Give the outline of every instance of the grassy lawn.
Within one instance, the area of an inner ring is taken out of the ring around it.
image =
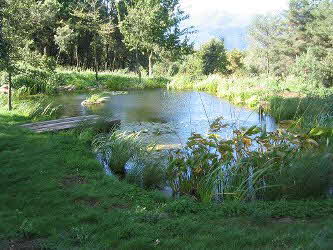
[[[105,176],[102,168],[96,160],[90,146],[90,136],[72,131],[55,134],[33,134],[15,127],[15,122],[22,122],[25,118],[18,115],[8,117],[8,113],[1,113],[0,118],[0,165],[1,169],[0,182],[1,191],[0,196],[1,203],[0,216],[0,248],[21,249],[25,247],[35,248],[42,247],[52,249],[108,249],[112,248],[127,249],[252,249],[256,248],[267,249],[330,249],[333,244],[333,200],[319,201],[289,201],[245,203],[228,202],[221,204],[201,204],[188,198],[174,200],[157,191],[147,191],[112,177]]]

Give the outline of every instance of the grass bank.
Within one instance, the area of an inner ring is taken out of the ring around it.
[[[168,198],[158,191],[147,191],[105,175],[90,148],[91,134],[72,131],[55,134],[33,134],[15,127],[13,123],[20,122],[25,118],[17,115],[10,118],[2,113],[0,117],[0,164],[1,168],[0,183],[2,191],[0,195],[1,201],[0,248],[5,249],[11,247],[18,249],[25,247],[59,249],[104,249],[109,248],[132,249],[168,249],[172,248],[181,249],[227,248],[232,249],[250,248],[273,249],[305,248],[328,249],[332,245],[333,237],[332,224],[333,200],[319,201],[288,201],[241,203],[237,202],[228,202],[221,204],[200,204],[186,197],[176,200]]]
[[[215,75],[194,77],[186,75],[179,75],[174,78],[168,86],[169,89],[179,89],[177,90],[192,89],[202,91],[207,91],[228,100],[234,104],[248,107],[258,111],[260,107],[267,111],[279,121],[286,120],[294,120],[303,128],[319,126],[324,127],[333,127],[333,108],[331,104],[333,100],[333,89],[313,86],[294,77],[290,77],[284,80],[274,77],[226,77]]]
[[[96,80],[94,71],[74,71],[58,69],[54,72],[48,71],[31,71],[15,76],[13,80],[13,87],[19,90],[23,95],[40,94],[40,93],[53,94],[62,91],[85,91],[97,88],[104,88],[110,90],[146,89],[151,88],[162,88],[167,86],[168,79],[160,77],[150,78],[144,75],[139,79],[138,75],[130,72],[117,71],[115,72],[100,72],[98,76],[98,80]]]

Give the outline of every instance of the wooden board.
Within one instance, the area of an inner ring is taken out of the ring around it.
[[[100,117],[96,115],[92,115],[88,116],[85,116],[73,117],[49,121],[32,123],[21,125],[21,127],[29,129],[37,133],[56,131],[66,130],[67,129],[71,129],[77,127],[84,122],[94,124],[98,119],[99,121]],[[110,127],[112,127],[120,125],[120,120],[106,120],[106,122],[110,124]]]

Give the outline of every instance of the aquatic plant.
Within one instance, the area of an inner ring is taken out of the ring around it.
[[[211,133],[205,137],[199,134],[194,134],[189,138],[186,148],[171,153],[167,174],[168,182],[175,193],[191,195],[204,202],[209,202],[215,197],[223,200],[228,199],[244,200],[263,199],[298,198],[319,197],[324,195],[328,188],[328,175],[332,170],[332,165],[320,155],[318,142],[309,134],[294,134],[282,129],[268,133],[255,126],[248,128],[234,129],[231,139],[221,139],[217,133],[230,125],[223,124],[223,120],[220,118],[211,124]],[[300,186],[306,186],[308,190],[302,193]],[[317,175],[310,174],[317,171]],[[305,154],[311,152],[310,156]],[[307,180],[312,184],[308,185]]]

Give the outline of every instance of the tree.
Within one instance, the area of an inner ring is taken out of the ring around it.
[[[281,17],[278,15],[259,15],[254,18],[250,26],[249,31],[249,38],[250,46],[251,50],[254,50],[256,55],[261,58],[264,58],[265,64],[266,73],[269,74],[271,70],[272,61],[275,55],[274,52],[274,48],[279,38],[283,32],[281,30],[282,26]]]
[[[75,43],[77,36],[73,29],[72,30],[68,24],[63,25],[65,26],[59,27],[57,29],[56,34],[54,37],[55,42],[56,44],[59,48],[59,52],[57,58],[57,63],[59,58],[59,57],[62,52],[67,53],[69,52],[71,48]]]
[[[85,0],[80,6],[80,7],[75,10],[73,15],[76,19],[76,29],[90,36],[91,40],[92,52],[94,59],[94,64],[95,74],[96,80],[98,80],[99,64],[99,51],[102,46],[102,28],[103,22],[101,14],[102,10],[102,6],[99,0]]]
[[[22,54],[20,50],[26,46],[28,42],[29,33],[32,29],[31,24],[31,17],[29,9],[34,4],[34,0],[23,0],[19,1],[13,0],[6,0],[1,2],[0,15],[0,39],[1,37],[0,46],[0,52],[1,56],[0,63],[1,70],[6,71],[8,75],[8,110],[12,110],[12,79],[13,75],[17,70],[17,64],[20,59]]]
[[[61,7],[60,3],[56,0],[45,0],[43,1],[37,1],[29,7],[31,17],[30,20],[33,24],[31,32],[32,32],[32,38],[36,47],[40,52],[46,56],[51,54],[50,52],[54,44],[54,40],[49,38],[54,37],[58,23],[58,17]]]
[[[202,73],[206,75],[212,74],[215,73],[226,73],[227,69],[228,62],[223,39],[212,39],[207,43],[203,45],[198,53],[200,60],[201,58],[202,66]]]
[[[157,55],[163,54],[164,51],[170,51],[179,49],[185,45],[181,40],[181,37],[185,36],[190,32],[188,28],[182,29],[180,27],[180,23],[184,20],[188,18],[179,8],[179,0],[139,0],[135,2],[127,5],[127,15],[120,23],[120,29],[124,37],[125,44],[132,50],[136,51],[137,55],[139,51],[145,54],[147,54],[149,63],[149,76],[152,76],[153,62],[153,58]],[[138,67],[138,58],[137,56],[137,65]]]
[[[309,46],[316,49],[318,54],[321,58],[326,57],[331,50],[333,46],[333,5],[331,1],[324,1],[318,4],[317,8],[313,9],[312,12],[313,21],[307,24],[306,28],[308,33],[311,38]]]
[[[238,71],[244,68],[244,61],[245,53],[242,51],[235,49],[233,49],[227,53],[228,64],[227,69],[229,74],[233,74]]]
[[[306,53],[308,47],[312,39],[307,30],[307,26],[314,21],[313,11],[318,5],[322,0],[291,0],[289,4],[289,9],[287,14],[288,30],[288,39],[290,43],[292,50],[292,55],[296,60],[296,57],[302,55],[300,54]]]

